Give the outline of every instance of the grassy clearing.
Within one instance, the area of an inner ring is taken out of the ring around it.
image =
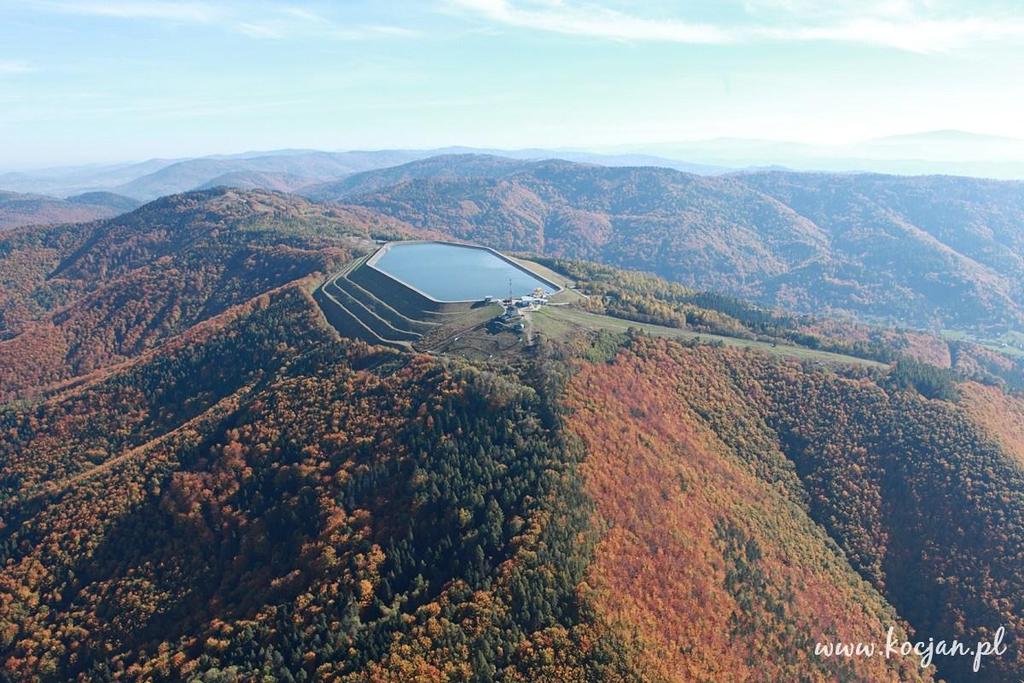
[[[882,368],[886,366],[878,362],[841,354],[804,348],[736,338],[636,322],[595,314],[564,306],[560,307],[549,306],[530,314],[535,328],[540,334],[555,338],[567,336],[574,329],[582,328],[595,331],[624,332],[630,328],[638,328],[654,336],[663,336],[686,340],[697,339],[707,342],[719,341],[728,346],[756,350],[783,356],[823,362],[853,364]]]
[[[507,257],[523,267],[540,276],[563,287],[571,285],[572,281],[565,276],[542,265],[533,261],[524,258],[509,256]]]
[[[969,332],[947,329],[942,331],[941,335],[948,340],[963,341],[977,344],[995,352],[1018,358],[1024,357],[1024,333],[1014,331],[1006,332],[1001,335],[992,337],[981,337]]]

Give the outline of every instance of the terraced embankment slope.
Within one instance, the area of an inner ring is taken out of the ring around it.
[[[434,302],[366,264],[368,257],[362,257],[347,264],[337,273],[329,277],[313,294],[329,322],[343,336],[360,339],[372,344],[379,344],[410,351],[416,342],[447,323],[453,322],[473,308],[473,304],[467,303],[456,306]]]

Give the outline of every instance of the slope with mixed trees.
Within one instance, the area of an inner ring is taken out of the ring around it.
[[[651,667],[680,673],[678,680],[722,679],[808,680],[819,660],[803,661],[802,640],[836,639],[845,642],[881,642],[894,613],[886,613],[886,600],[920,639],[990,640],[998,627],[1006,627],[1009,651],[973,675],[971,657],[936,657],[937,673],[946,680],[1013,680],[1021,675],[1024,657],[1017,643],[1024,628],[1024,584],[1018,570],[1024,558],[1024,474],[1018,457],[999,445],[1020,446],[1005,420],[1017,402],[985,387],[988,414],[999,411],[997,437],[978,420],[978,401],[932,400],[894,376],[878,378],[780,362],[758,354],[636,338],[607,362],[588,364],[570,381],[568,426],[588,445],[584,487],[613,526],[600,542],[591,574],[601,612],[639,629]],[[850,680],[906,680],[912,673],[862,670],[845,672]],[[848,664],[868,667],[878,662],[853,659]]]
[[[0,413],[3,495],[0,499],[0,677],[6,680],[313,680],[638,680],[618,634],[591,614],[581,583],[594,541],[585,498],[573,473],[582,452],[560,432],[552,395],[524,369],[500,374],[427,356],[411,356],[338,339],[323,321],[304,277],[235,306],[106,374],[32,404],[8,404]]]
[[[682,681],[697,680],[960,680],[970,659],[938,659],[936,669],[921,669],[913,658],[825,658],[813,654],[819,640],[880,641],[891,623],[900,634],[978,640],[1002,624],[1012,644],[1022,633],[1024,507],[1018,433],[1007,425],[1022,409],[997,381],[963,384],[961,371],[916,361],[886,344],[897,339],[926,355],[926,343],[908,335],[848,337],[849,330],[699,292],[653,277],[580,262],[547,261],[576,280],[592,312],[729,335],[817,345],[896,361],[891,367],[818,365],[716,346],[580,331],[503,358],[481,361],[397,351],[337,337],[310,294],[330,269],[373,245],[367,237],[421,236],[412,227],[363,207],[325,207],[280,194],[219,189],[166,198],[121,218],[95,224],[14,230],[0,241],[0,309],[3,313],[0,443],[0,680]],[[1021,651],[1015,646],[987,662],[976,680],[997,681],[1024,675]]]
[[[333,339],[303,286],[300,282],[217,318],[189,338],[86,388],[55,397],[33,411],[8,411],[4,428],[19,435],[3,449],[20,457],[3,472],[23,493],[5,501],[2,639],[6,676],[11,680],[127,679],[296,680],[338,677],[343,680],[473,679],[586,680],[606,670],[609,680],[633,680],[610,631],[585,619],[578,587],[589,550],[586,505],[567,474],[578,456],[555,431],[544,397],[517,380],[423,357],[411,358]],[[119,461],[75,474],[64,461],[79,452],[112,454]],[[76,418],[83,405],[121,423],[117,432]],[[30,483],[39,469],[56,470],[61,478],[41,493]],[[67,448],[55,455],[49,435],[64,433]]]
[[[104,222],[11,231],[0,240],[0,400],[26,396],[45,387],[134,357],[178,333],[256,295],[316,271],[325,272],[368,247],[370,236],[397,237],[414,233],[398,223],[360,210],[324,209],[296,197],[271,193],[212,190],[165,198],[119,218]]]
[[[925,327],[949,326],[1005,329],[1024,322],[1024,263],[1020,256],[1024,235],[1024,183],[945,177],[756,173],[719,177],[701,177],[662,168],[612,168],[559,161],[524,162],[473,155],[435,158],[352,176],[338,183],[309,189],[313,198],[365,205],[410,223],[501,248],[600,261],[622,267],[653,272],[686,285],[725,292],[802,312],[847,315]]]
[[[593,586],[598,611],[614,622],[637,630],[644,668],[663,680],[846,680],[907,681],[931,678],[913,662],[816,657],[813,649],[816,641],[873,642],[899,618],[883,597],[860,577],[824,531],[808,516],[800,484],[771,431],[746,408],[747,402],[722,371],[732,360],[729,353],[709,349],[689,350],[672,344],[636,339],[609,363],[586,364],[573,378],[567,391],[568,429],[584,441],[590,454],[583,467],[586,488],[609,529],[600,542],[587,580]]]

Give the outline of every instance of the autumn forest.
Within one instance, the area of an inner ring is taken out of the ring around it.
[[[384,240],[451,237],[432,216],[448,211],[452,183],[475,184],[488,202],[497,202],[496,171],[471,179],[364,178],[348,181],[359,201],[322,201],[266,190],[210,189],[164,197],[112,218],[16,227],[0,233],[0,681],[610,681],[1008,681],[1024,674],[1024,362],[973,335],[944,336],[925,325],[894,326],[869,315],[822,316],[807,311],[812,284],[791,285],[769,303],[765,281],[702,282],[677,242],[656,269],[636,260],[667,225],[665,202],[647,209],[656,231],[623,218],[656,192],[632,175],[602,180],[632,188],[592,186],[595,169],[518,168],[512,182],[551,199],[569,183],[587,204],[551,238],[514,230],[502,235],[464,203],[458,237],[512,250],[571,283],[580,320],[613,321],[600,327],[536,324],[529,342],[492,355],[386,348],[338,334],[313,295],[326,277]],[[878,641],[890,626],[901,639],[955,638],[975,644],[1004,627],[1007,650],[974,673],[970,657],[938,656],[925,668],[913,657],[822,657],[814,644],[825,640]],[[826,213],[809,197],[824,180],[779,176],[724,183],[694,182],[671,202],[740,202],[754,220],[780,208],[774,199],[745,204],[752,187]],[[1018,316],[973,283],[963,291],[988,303],[967,322],[992,328]],[[617,202],[613,240],[592,214]],[[861,308],[873,313],[890,304],[875,282]],[[505,208],[487,208],[529,227],[531,218]],[[946,296],[921,285],[916,294],[933,303]],[[843,180],[833,194],[851,202],[853,189]],[[968,319],[929,311],[920,321]]]

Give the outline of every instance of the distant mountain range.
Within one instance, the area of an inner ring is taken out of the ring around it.
[[[489,154],[527,162],[553,159],[610,166],[656,166],[701,175],[717,175],[734,171],[793,170],[829,172],[871,172],[904,175],[940,174],[1003,179],[1024,179],[1024,140],[951,131],[934,132],[888,137],[847,145],[814,145],[792,142],[726,138],[700,141],[655,143],[585,149],[531,148],[512,150],[454,147],[425,150],[327,151],[288,149],[177,159],[155,159],[137,163],[67,167],[0,173],[0,190],[65,197],[92,191],[108,191],[144,201],[171,194],[221,185],[241,189],[264,189],[290,191],[339,180],[356,173],[394,166],[435,156],[459,154]]]
[[[599,163],[610,166],[654,165],[703,174],[720,173],[729,169],[637,154],[619,154],[599,155],[590,153],[533,149],[516,151],[474,150],[467,148],[447,148],[439,150],[399,150],[328,152],[309,150],[286,150],[174,160],[153,160],[134,164],[47,169],[33,172],[12,172],[0,174],[0,190],[61,196],[96,191],[107,191],[146,201],[171,194],[219,186],[241,189],[263,189],[288,191],[340,179],[359,172],[393,166],[438,155],[484,151],[518,159],[535,160],[556,157],[574,161]]]
[[[1006,179],[1024,179],[1024,140],[1020,139],[975,134],[953,130],[945,130],[916,134],[893,136],[844,145],[816,145],[792,142],[726,138],[702,141],[617,146],[598,150],[605,153],[640,153],[734,168],[782,167],[792,170],[846,172],[872,172],[905,175],[939,174]]]
[[[142,200],[147,200],[199,188],[219,179],[227,185],[251,186],[255,179],[268,189],[321,182],[361,171],[389,166],[428,156],[427,152],[382,151],[333,153],[308,150],[283,150],[230,156],[219,156],[174,160],[153,160],[136,164],[100,167],[86,167],[0,174],[0,189],[60,195],[100,190],[113,192]]]

